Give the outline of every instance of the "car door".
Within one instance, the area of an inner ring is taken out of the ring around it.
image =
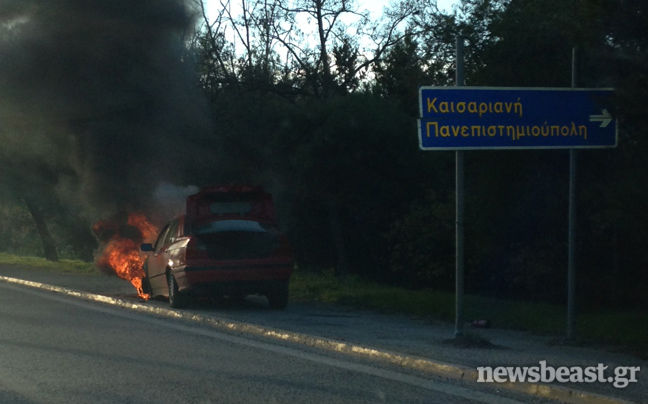
[[[170,226],[168,223],[159,234],[157,239],[153,247],[153,251],[147,259],[147,266],[146,270],[153,293],[154,296],[166,291],[166,281],[165,277],[166,261],[164,260],[165,250],[164,242]]]

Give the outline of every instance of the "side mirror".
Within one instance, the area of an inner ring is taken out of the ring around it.
[[[154,250],[152,244],[148,243],[145,243],[141,244],[141,250],[145,252],[153,252]]]

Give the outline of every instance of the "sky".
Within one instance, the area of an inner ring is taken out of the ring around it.
[[[398,0],[357,0],[358,10],[361,11],[368,10],[372,20],[376,20],[382,15],[384,8],[392,2]],[[215,22],[222,3],[228,1],[224,0],[202,0],[210,20]],[[443,11],[451,11],[453,5],[459,2],[459,0],[436,0],[438,8]],[[368,41],[361,40],[360,46],[365,49],[371,49],[374,45]],[[225,33],[227,38],[235,43],[238,42],[231,31]],[[230,0],[231,4],[234,8],[239,4],[241,0]],[[302,29],[305,32],[311,32],[311,35],[315,35],[311,27],[306,27]],[[308,19],[305,15],[302,23],[307,24]],[[348,23],[345,19],[343,23]],[[316,41],[314,38],[310,40]],[[229,38],[230,34],[233,37]]]
[[[373,16],[380,15],[384,7],[389,4],[390,0],[357,0],[361,10],[362,9],[366,9],[370,11]],[[450,10],[453,4],[457,2],[457,0],[437,0],[437,6],[442,10]],[[215,1],[211,0],[209,1]]]
[[[357,0],[360,10],[369,10],[373,17],[377,17],[381,15],[383,8],[389,4],[391,0]],[[437,6],[442,10],[450,11],[453,4],[457,3],[458,0],[437,0]],[[220,6],[221,0],[204,0],[204,3],[208,11],[211,9],[215,9]]]

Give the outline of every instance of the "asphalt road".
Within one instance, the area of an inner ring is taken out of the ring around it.
[[[0,403],[24,404],[91,403],[196,403],[200,404],[223,403],[514,403],[518,401],[415,375],[346,358],[224,333],[207,327],[172,319],[165,319],[14,285],[0,284]]]

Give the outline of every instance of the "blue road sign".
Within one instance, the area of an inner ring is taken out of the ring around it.
[[[612,89],[532,88],[439,87],[421,87],[419,94],[420,102],[419,138],[420,149],[427,150],[497,149],[600,148],[617,147],[617,121],[612,114]]]

